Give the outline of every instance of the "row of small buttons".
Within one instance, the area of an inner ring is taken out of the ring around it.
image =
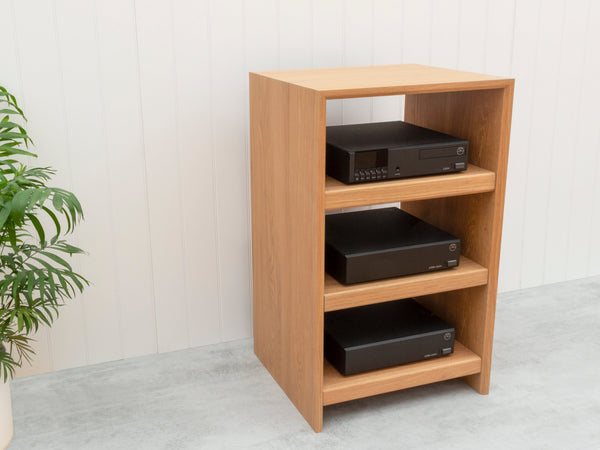
[[[372,181],[386,179],[388,172],[387,167],[379,167],[374,169],[363,169],[355,170],[354,177],[356,181]]]

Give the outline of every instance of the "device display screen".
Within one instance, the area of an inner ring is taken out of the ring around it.
[[[379,167],[387,167],[387,150],[374,150],[370,151],[356,152],[355,154],[354,169],[369,169]]]

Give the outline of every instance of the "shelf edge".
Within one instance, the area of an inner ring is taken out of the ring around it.
[[[326,279],[324,297],[324,312],[412,297],[427,295],[484,285],[488,283],[488,269],[461,255],[461,262],[458,268],[401,277],[392,279],[343,286],[326,274]],[[337,286],[332,290],[331,285]]]
[[[324,368],[323,403],[326,406],[352,400],[447,380],[475,374],[481,372],[481,358],[457,341],[455,341],[455,352],[452,356],[437,358],[433,360],[425,361],[349,376],[343,376],[325,360]]]
[[[420,200],[467,195],[494,191],[496,183],[495,173],[479,167],[471,165],[467,171],[453,174],[437,175],[388,181],[350,185],[345,185],[331,178],[327,179],[325,191],[325,209],[330,210],[375,204]]]

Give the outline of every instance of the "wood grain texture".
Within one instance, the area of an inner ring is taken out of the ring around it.
[[[351,207],[402,201],[419,200],[451,196],[457,196],[491,191],[495,189],[495,173],[491,171],[472,165],[466,171],[453,174],[428,176],[373,183],[368,183],[352,185],[347,185],[330,177],[326,178],[325,203],[325,209],[330,210]]]
[[[258,72],[258,74],[320,92],[324,96],[328,99],[388,95],[398,95],[414,93],[439,92],[483,89],[502,88],[510,84],[511,80],[506,78],[414,64],[399,65],[350,67],[281,71]]]
[[[316,432],[322,427],[323,303],[324,241],[325,120],[325,101],[318,93],[250,73],[250,108],[252,207],[252,225],[255,353]]]
[[[331,311],[410,297],[427,295],[435,293],[478,286],[486,284],[488,280],[488,269],[461,255],[460,265],[456,268],[440,271],[413,275],[390,279],[350,285],[341,284],[329,275],[325,274],[325,287],[324,291],[325,311]]]
[[[403,209],[461,238],[461,249],[464,254],[489,270],[488,285],[476,288],[433,295],[425,301],[426,305],[457,328],[457,338],[483,359],[481,373],[467,378],[468,383],[481,393],[487,393],[489,389],[493,334],[504,199],[514,80],[506,88],[455,93],[444,93],[406,96],[406,121],[468,139],[470,144],[469,162],[496,173],[496,188],[493,192],[475,195],[402,203]]]
[[[465,376],[478,373],[481,369],[481,359],[459,342],[455,341],[455,352],[451,355],[426,361],[413,363],[349,376],[343,376],[332,366],[326,361],[324,365],[323,404],[329,405],[369,396]]]
[[[514,80],[483,76],[409,65],[396,70],[397,66],[338,69],[334,71],[342,88],[333,93],[321,76],[329,70],[250,73],[252,172],[254,302],[255,352],[314,429],[322,429],[322,405],[461,376],[468,376],[467,381],[482,394],[488,391],[504,195]],[[407,95],[405,110],[406,121],[465,138],[470,141],[470,173],[348,187],[329,180],[326,188],[324,168],[326,98],[350,96],[394,94],[400,92],[428,92],[433,88],[442,92]],[[323,283],[324,217],[327,196],[335,200],[336,195],[353,206],[403,199],[403,208],[461,238],[464,256],[460,267],[452,270],[344,287],[327,276]],[[420,300],[456,327],[459,343],[454,357],[343,378],[327,365],[323,371],[323,311],[422,295]],[[382,90],[374,85],[385,79],[390,80],[391,73],[403,76]],[[367,91],[353,83],[368,85]],[[456,91],[446,93],[450,85]]]

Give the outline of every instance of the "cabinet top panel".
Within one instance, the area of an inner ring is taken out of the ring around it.
[[[253,74],[284,82],[320,92],[325,98],[343,98],[437,92],[502,88],[514,83],[514,79],[414,64],[331,68],[257,72]]]

